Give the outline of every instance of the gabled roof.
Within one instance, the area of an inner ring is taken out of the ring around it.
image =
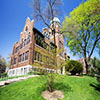
[[[44,36],[38,29],[34,27],[33,30],[33,32],[36,32],[44,38]]]

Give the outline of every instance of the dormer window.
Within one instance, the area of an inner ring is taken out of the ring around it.
[[[50,39],[50,35],[48,35],[48,41]]]
[[[48,34],[46,34],[46,38],[48,38]]]
[[[46,36],[46,32],[44,32],[45,37]]]

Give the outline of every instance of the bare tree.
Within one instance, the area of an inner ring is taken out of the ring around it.
[[[53,20],[54,17],[59,15],[60,11],[60,7],[62,4],[62,0],[46,0],[46,4],[45,2],[46,6],[44,8],[44,4],[42,4],[42,0],[33,0],[32,3],[33,13],[33,17],[35,21],[40,21],[41,19],[44,23],[46,25],[50,28],[49,22],[52,20]]]
[[[43,21],[44,24],[49,28],[50,28],[50,23],[49,25],[50,21],[53,21],[53,18],[57,16],[58,16],[61,11],[60,6],[61,8],[62,2],[62,0],[46,0],[45,4],[47,5],[43,6],[45,5],[41,3],[44,3],[42,1],[44,0],[33,0],[32,3],[33,13],[33,17],[35,21]],[[55,29],[51,29],[53,34],[54,34],[54,45],[55,43]]]

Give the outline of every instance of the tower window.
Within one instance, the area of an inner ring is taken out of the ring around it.
[[[45,37],[46,36],[46,32],[44,32]]]

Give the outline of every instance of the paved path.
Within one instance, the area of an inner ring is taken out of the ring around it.
[[[9,79],[4,81],[0,81],[0,87],[2,87],[2,86],[10,84],[18,81],[25,80],[29,78],[35,77],[39,75],[28,75],[30,76],[26,76],[17,78]]]

